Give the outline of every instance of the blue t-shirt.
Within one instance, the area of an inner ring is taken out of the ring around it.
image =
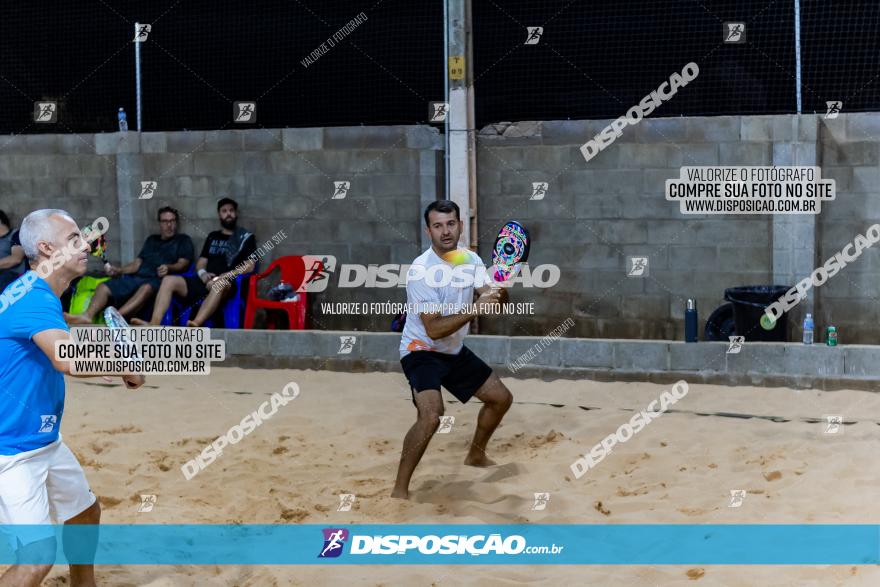
[[[43,331],[54,329],[69,330],[63,318],[61,303],[47,283],[30,270],[7,287],[0,302],[0,455],[13,455],[47,446],[58,439],[65,398],[64,376],[54,368],[50,360],[33,340],[33,336]]]

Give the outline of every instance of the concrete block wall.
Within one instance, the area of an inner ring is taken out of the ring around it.
[[[156,211],[169,204],[181,212],[180,230],[190,235],[199,251],[208,233],[218,228],[216,200],[228,196],[239,201],[239,224],[255,232],[260,245],[282,230],[287,236],[261,260],[263,269],[275,258],[285,255],[334,255],[340,263],[382,264],[411,262],[421,251],[421,215],[424,202],[438,198],[438,173],[442,176],[442,137],[435,127],[394,126],[293,129],[265,129],[84,135],[47,135],[0,137],[0,207],[18,215],[43,206],[65,207],[79,220],[104,215],[111,220],[110,259],[126,261],[136,255],[145,237],[158,231]],[[326,291],[311,297],[313,328],[388,330],[391,317],[324,316],[318,302],[370,302],[405,301],[404,289],[337,289],[334,278]],[[153,199],[139,200],[142,180],[158,182]],[[332,199],[335,181],[350,181],[350,188],[345,199]]]
[[[823,120],[820,128],[818,145],[824,176],[836,179],[837,199],[823,207],[817,232],[818,252],[816,266],[833,256],[871,225],[880,222],[880,115],[873,113],[844,114],[835,119]],[[880,247],[875,246],[864,251],[858,259],[821,287],[815,290],[814,296],[818,303],[816,316],[817,330],[831,324],[838,327],[840,342],[846,343],[877,344],[880,340],[877,327],[880,316]]]
[[[489,262],[493,240],[502,222],[515,217],[530,226],[534,243],[530,264],[553,263],[561,266],[561,282],[550,290],[513,290],[512,301],[535,301],[536,316],[481,320],[481,333],[542,336],[571,316],[575,324],[566,337],[682,339],[685,299],[697,298],[701,328],[728,286],[796,282],[880,218],[877,189],[880,181],[880,114],[842,114],[837,118],[776,116],[645,119],[587,163],[578,148],[611,121],[555,121],[497,125],[478,134],[478,253]],[[257,233],[260,244],[282,229],[288,235],[262,262],[287,254],[330,254],[347,263],[408,263],[423,249],[421,213],[426,203],[442,195],[443,140],[436,128],[400,127],[265,129],[128,134],[0,136],[0,207],[12,213],[15,223],[30,209],[62,206],[84,222],[105,214],[111,220],[110,255],[114,260],[130,258],[155,226],[155,210],[168,203],[182,211],[182,226],[200,247],[207,233],[217,227],[215,204],[218,197],[231,196],[241,203],[241,223]],[[837,201],[826,204],[818,217],[705,215],[683,217],[675,204],[664,200],[664,180],[677,176],[682,165],[771,165],[821,165],[824,176],[837,180]],[[868,249],[857,262],[817,290],[790,315],[791,336],[797,337],[803,312],[812,306],[819,328],[832,322],[840,328],[843,343],[875,343],[880,289],[880,249]],[[387,331],[388,316],[360,318],[321,315],[319,301],[404,301],[403,289],[338,290],[333,279],[328,291],[313,298],[314,328]],[[626,255],[649,256],[649,276],[641,279],[625,277]],[[140,181],[158,181],[155,198],[139,201]],[[346,199],[331,200],[334,180],[352,182]],[[530,201],[533,182],[549,182],[547,197]]]
[[[570,316],[576,321],[568,336],[683,340],[686,298],[697,299],[701,338],[706,319],[722,302],[726,287],[770,284],[791,285],[812,271],[816,261],[817,228],[830,214],[856,214],[852,209],[829,203],[818,221],[812,216],[728,215],[684,215],[664,197],[665,180],[679,176],[681,166],[722,165],[816,165],[819,121],[816,116],[728,116],[672,119],[643,119],[587,163],[579,149],[612,121],[556,121],[487,127],[478,136],[478,215],[481,255],[488,260],[494,235],[505,220],[515,217],[531,228],[533,243],[529,264],[554,263],[561,267],[561,284],[549,290],[513,290],[512,300],[536,302],[536,319],[483,320],[480,331],[487,334],[542,335]],[[863,138],[849,157],[858,157],[859,192],[865,195],[878,171],[876,142],[869,147]],[[648,278],[628,278],[625,271],[627,255],[649,256]],[[844,159],[827,173],[848,182],[855,170],[849,160]],[[798,336],[805,303],[790,315],[790,336]],[[530,200],[533,182],[550,183],[544,200]],[[863,342],[861,332],[856,334],[849,342]],[[526,130],[512,133],[508,129],[519,126]],[[876,115],[853,115],[876,120]]]
[[[84,226],[102,215],[113,221],[116,214],[107,212],[116,208],[116,155],[97,155],[95,135],[81,134],[61,135],[0,135],[0,206],[10,217],[12,224],[17,227],[28,212],[42,208],[64,208]],[[120,242],[110,242],[110,254],[118,255]]]
[[[554,341],[545,349],[541,338],[471,335],[466,344],[502,376],[519,378],[566,379],[612,381],[647,381],[670,384],[681,379],[691,384],[751,385],[792,388],[877,390],[879,349],[874,346],[850,345],[843,347],[807,346],[797,343],[747,343],[738,355],[726,353],[728,344],[723,342],[691,344],[673,341],[649,340],[645,341],[565,338]],[[329,331],[249,331],[214,329],[211,338],[225,340],[227,358],[222,365],[251,368],[336,370],[352,372],[401,371],[398,351],[399,335],[394,333]],[[354,335],[354,347],[346,354],[339,354],[340,338],[350,339]],[[531,349],[538,351],[523,365],[523,353]]]

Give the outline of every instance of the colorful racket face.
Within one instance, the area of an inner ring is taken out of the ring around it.
[[[510,280],[517,274],[523,262],[527,261],[530,247],[530,239],[527,229],[520,223],[516,221],[509,221],[501,229],[494,245],[492,259],[492,277],[495,282],[502,283]]]
[[[106,239],[104,235],[100,235],[91,245],[92,249],[92,256],[99,257],[106,262]]]
[[[105,235],[92,231],[91,227],[85,227],[83,230],[83,236],[89,243],[91,247],[91,252],[92,256],[100,257],[105,262],[107,262],[106,255],[106,251],[107,245]]]

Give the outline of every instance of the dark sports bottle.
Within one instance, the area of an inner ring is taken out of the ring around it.
[[[687,301],[685,316],[685,342],[698,342],[698,318],[695,300],[689,298]]]

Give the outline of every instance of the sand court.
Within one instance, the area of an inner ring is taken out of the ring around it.
[[[499,465],[483,470],[462,465],[474,428],[479,403],[446,402],[446,415],[455,417],[449,433],[436,434],[414,476],[410,501],[390,499],[402,438],[416,415],[402,375],[393,373],[356,374],[320,371],[252,370],[217,367],[208,378],[152,377],[142,389],[134,392],[96,380],[70,380],[64,437],[83,465],[94,492],[101,497],[104,524],[387,524],[524,523],[561,524],[877,524],[880,516],[872,491],[880,480],[875,458],[879,449],[880,395],[868,392],[690,385],[688,394],[577,480],[568,466],[672,386],[652,383],[613,383],[504,379],[516,401],[489,445],[488,453]],[[589,566],[498,566],[438,567],[409,565],[393,567],[362,566],[344,575],[355,584],[555,584],[589,580],[635,585],[674,584],[779,584],[780,568],[757,566]],[[109,585],[246,585],[333,584],[337,571],[310,566],[108,566],[98,567],[99,577]],[[290,382],[297,382],[301,393],[187,481],[180,467]],[[869,585],[880,579],[877,567],[786,567],[784,579],[798,585]],[[825,414],[843,415],[843,432],[826,434]],[[356,495],[350,511],[339,512],[340,494]],[[551,494],[544,510],[533,510],[537,491]],[[739,506],[730,508],[732,489],[745,491]],[[47,585],[57,585],[67,569],[55,568]],[[142,511],[143,495],[156,495],[152,511]]]

